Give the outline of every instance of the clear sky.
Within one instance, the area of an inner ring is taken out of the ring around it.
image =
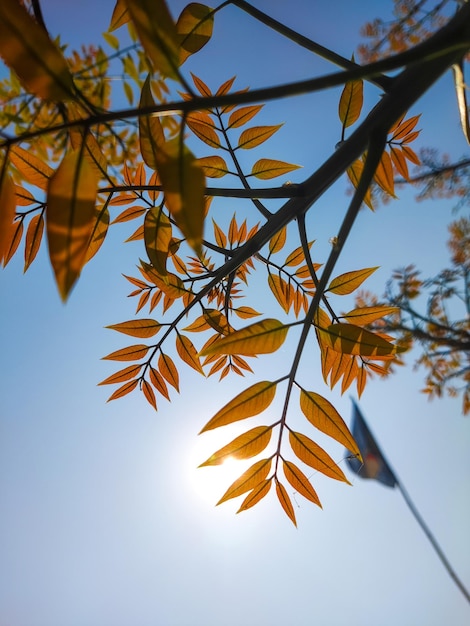
[[[181,395],[173,394],[171,403],[160,400],[157,414],[138,393],[107,404],[110,389],[95,385],[114,370],[99,358],[127,344],[125,338],[102,327],[132,318],[136,302],[125,298],[131,289],[120,273],[134,274],[140,247],[121,243],[131,232],[116,227],[98,256],[89,264],[65,307],[59,300],[44,244],[37,260],[23,277],[21,255],[0,272],[0,626],[307,626],[314,623],[323,626],[464,626],[470,617],[469,607],[443,567],[397,491],[350,476],[353,487],[316,475],[311,478],[323,505],[323,511],[295,497],[298,530],[289,522],[272,494],[252,510],[236,516],[236,500],[215,508],[215,502],[241,470],[237,467],[195,469],[212,452],[244,430],[245,423],[222,432],[196,437],[200,429],[221,406],[252,382],[282,375],[285,359],[291,359],[293,340],[267,359],[259,359],[254,377],[216,381],[182,369]],[[409,366],[387,381],[370,383],[359,404],[384,452],[465,585],[470,586],[469,420],[462,417],[458,400],[429,401],[419,391],[423,374]],[[362,211],[336,271],[382,266],[365,286],[380,293],[393,267],[415,262],[430,276],[449,261],[445,245],[453,205],[443,201],[416,203],[411,192],[402,192],[399,200],[375,212]],[[271,34],[233,7],[218,15],[213,42],[187,66],[214,89],[236,73],[238,87],[269,85],[312,76],[333,68]],[[270,156],[305,165],[289,179],[300,180],[333,151],[340,129],[336,114],[339,91],[266,105],[259,123],[286,125],[255,158]],[[254,3],[293,28],[349,58],[357,45],[359,27],[369,18],[390,14],[391,1],[287,2],[260,0]],[[49,31],[74,45],[94,42],[107,27],[114,2],[42,0]],[[467,150],[459,130],[451,79],[447,75],[411,112],[422,113],[420,146],[437,145],[457,158]],[[348,201],[343,180],[312,209],[308,221],[315,262],[323,262]],[[301,376],[307,385],[328,397],[349,422],[351,399],[323,386],[317,353],[305,359]],[[267,292],[252,304],[269,316],[283,316]],[[339,462],[344,456],[342,446],[327,442],[328,452]],[[221,201],[221,211],[230,216],[240,203]],[[378,93],[366,90],[366,106],[374,103]],[[176,16],[184,3],[175,0],[168,3]],[[267,415],[252,424],[266,423]]]

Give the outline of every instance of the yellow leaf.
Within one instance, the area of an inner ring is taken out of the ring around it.
[[[232,498],[236,497],[254,489],[262,482],[265,480],[269,473],[272,463],[272,458],[271,458],[258,461],[242,474],[229,488],[217,503],[218,505]]]
[[[144,338],[148,338],[154,336],[158,332],[162,325],[152,319],[136,319],[107,326],[107,328],[135,337]]]
[[[134,360],[138,360],[144,357],[147,353],[150,348],[144,344],[136,344],[113,352],[102,358],[104,360],[130,361]]]
[[[149,377],[152,384],[158,392],[162,395],[167,399],[170,400],[170,399],[167,387],[162,375],[154,368],[151,366],[149,366]]]
[[[95,210],[95,220],[94,225],[85,257],[85,263],[88,263],[95,255],[103,244],[108,231],[110,217],[108,207]]]
[[[228,167],[225,160],[221,156],[214,155],[214,156],[198,158],[197,161],[198,165],[202,168],[204,173],[207,177],[214,178],[220,178],[226,175],[229,171]]]
[[[270,239],[269,244],[269,251],[272,255],[278,252],[284,247],[286,240],[287,232],[287,228],[283,227]]]
[[[337,352],[347,354],[352,354],[370,358],[385,359],[393,358],[394,355],[405,350],[405,349],[392,344],[378,335],[352,324],[335,323],[331,325],[325,330],[319,331],[325,344]]]
[[[363,104],[363,80],[354,80],[346,83],[341,95],[339,105],[339,118],[343,125],[344,129],[356,122],[360,115]]]
[[[285,174],[301,167],[301,166],[284,162],[283,161],[268,159],[260,159],[253,165],[251,174],[256,177],[263,180],[273,179],[274,178]]]
[[[231,442],[213,454],[203,463],[199,467],[222,464],[227,458],[246,459],[256,456],[266,448],[270,441],[272,432],[272,426],[258,426],[237,437]]]
[[[291,305],[289,286],[280,276],[273,274],[269,273],[268,278],[268,284],[270,288],[276,299],[285,312],[288,313]]]
[[[124,381],[128,380],[135,377],[140,371],[142,367],[142,364],[138,365],[132,365],[120,370],[99,383],[99,385],[113,384]]]
[[[350,484],[342,471],[329,455],[318,445],[303,434],[289,430],[289,439],[292,449],[298,458],[306,464],[313,468],[330,477]]]
[[[283,460],[283,469],[285,477],[295,490],[307,499],[313,502],[322,508],[320,501],[315,491],[307,477],[295,464],[287,460]]]
[[[146,54],[152,63],[154,70],[159,72],[166,77],[177,78],[178,74],[177,69],[179,65],[179,39],[176,28],[165,1],[161,0],[126,0],[126,5],[132,22]]]
[[[30,222],[26,233],[25,244],[25,250],[24,254],[25,258],[24,271],[25,273],[34,260],[39,249],[42,238],[44,227],[44,220],[42,214],[34,215]]]
[[[166,150],[166,142],[160,118],[152,115],[141,115],[139,118],[139,138],[142,157],[147,166],[153,169],[157,169],[159,161],[162,159],[161,152]],[[142,87],[139,109],[153,106],[155,102],[151,91],[150,80],[148,75]]]
[[[260,126],[247,129],[241,133],[238,143],[238,147],[244,149],[250,149],[262,144],[281,128],[282,124],[274,126]]]
[[[249,106],[241,107],[232,112],[229,118],[227,126],[228,129],[242,126],[255,116],[263,107],[265,105],[251,105]]]
[[[374,175],[374,179],[377,184],[388,194],[393,197],[395,197],[394,190],[394,175],[391,157],[385,150],[382,155],[381,159]]]
[[[359,159],[354,161],[352,165],[347,169],[347,174],[354,188],[357,188],[359,181],[361,177],[364,166],[363,160]],[[363,200],[366,205],[372,210],[374,210],[371,197],[371,192],[369,187],[366,193]]]
[[[202,357],[212,354],[222,354],[255,355],[275,352],[284,342],[289,327],[283,324],[277,320],[269,318],[265,320],[257,322],[243,329],[234,332],[220,339],[201,352]]]
[[[23,149],[18,146],[13,146],[9,153],[10,160],[25,180],[41,189],[46,190],[49,184],[49,181],[54,172],[48,165],[35,156],[33,152]]]
[[[238,395],[215,414],[211,420],[206,424],[199,434],[258,414],[265,410],[272,402],[274,398],[276,389],[276,383],[267,381],[263,381],[255,384]]]
[[[149,210],[146,214],[144,222],[144,237],[146,250],[148,257],[154,268],[163,278],[167,273],[166,265],[170,244],[172,237],[172,229],[170,221],[163,212],[160,207],[156,206]]]
[[[284,266],[296,266],[305,261],[305,253],[302,246],[300,246],[293,251],[293,252],[289,254],[285,261]],[[308,243],[308,249],[310,249],[314,242],[313,241]]]
[[[258,484],[247,496],[243,501],[240,507],[236,513],[239,513],[252,507],[257,504],[260,500],[266,496],[269,491],[271,487],[272,481],[272,477],[271,479],[267,479]]]
[[[358,447],[347,426],[337,411],[330,402],[320,395],[314,392],[306,391],[302,389],[300,396],[300,406],[302,411],[312,425],[337,441],[343,445],[361,460],[362,458]]]
[[[127,9],[126,0],[117,0],[114,8],[109,29],[109,31],[113,31],[120,27],[129,21],[130,17]]]
[[[4,166],[0,174],[0,261],[6,265],[9,256],[9,252],[16,228],[14,221],[16,212],[16,207],[15,188],[11,177],[7,174]]]
[[[214,18],[212,9],[199,3],[190,3],[182,11],[177,21],[176,28],[178,38],[180,46],[180,63],[182,64],[190,55],[195,53],[207,44],[212,35]]]
[[[171,358],[167,355],[161,352],[158,362],[159,369],[161,374],[168,383],[171,384],[179,393],[179,378],[178,371]]]
[[[46,213],[47,235],[50,258],[61,298],[65,301],[79,276],[85,262],[88,248],[95,224],[95,204],[97,193],[98,179],[94,170],[83,156],[81,151],[70,151],[64,158],[56,171],[50,180],[48,189]]]
[[[415,127],[419,120],[422,115],[416,115],[400,123],[398,127],[393,130],[393,134],[391,140],[392,141],[396,141],[404,139]]]
[[[182,360],[191,367],[203,375],[205,375],[199,359],[198,354],[193,344],[188,337],[183,335],[177,334],[176,339],[176,348],[179,355]]]
[[[216,309],[205,309],[203,316],[207,323],[211,327],[219,333],[225,335],[229,332],[230,326],[228,321],[224,314],[220,311]]]
[[[186,124],[199,139],[208,145],[213,148],[220,148],[221,144],[218,135],[214,128],[214,123],[208,114],[203,112],[191,112],[186,119]]]
[[[417,165],[421,165],[421,162],[419,158],[415,152],[408,146],[403,144],[402,148],[402,152],[406,159]]]
[[[71,99],[74,95],[74,88],[73,81],[66,62],[60,50],[50,39],[46,30],[39,25],[18,0],[0,0],[0,55],[8,66],[12,68],[18,76],[21,83],[27,91],[45,100],[50,100],[59,102]]]
[[[125,384],[120,387],[108,398],[107,402],[120,398],[128,394],[135,389],[140,379],[136,379],[125,383]]]
[[[339,295],[344,295],[352,293],[355,290],[374,272],[378,269],[378,267],[374,267],[348,272],[340,275],[332,280],[326,290]]]
[[[382,318],[386,316],[399,311],[399,307],[381,305],[379,306],[373,306],[357,308],[350,311],[342,316],[350,323],[363,326]]]
[[[284,486],[276,479],[276,492],[279,501],[283,509],[295,526],[297,526],[296,522],[295,513],[290,499]]]

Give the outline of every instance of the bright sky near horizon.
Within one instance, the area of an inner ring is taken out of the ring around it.
[[[43,245],[38,258],[24,276],[20,254],[0,274],[0,626],[344,626],[466,626],[470,608],[443,567],[397,491],[351,476],[352,488],[317,474],[311,478],[324,510],[293,496],[299,528],[290,523],[272,493],[251,510],[236,516],[237,500],[214,508],[214,504],[241,471],[239,466],[196,469],[197,465],[243,430],[243,426],[197,436],[204,423],[226,402],[252,382],[279,376],[283,360],[291,357],[295,336],[277,353],[257,360],[252,378],[218,380],[182,370],[181,395],[174,394],[170,403],[160,400],[157,414],[137,392],[107,404],[110,388],[95,385],[115,370],[100,358],[126,344],[125,338],[102,327],[134,317],[135,303],[121,274],[134,275],[140,247],[121,243],[130,233],[116,226],[97,257],[86,267],[66,306],[61,303]],[[461,416],[459,400],[428,401],[420,391],[423,372],[408,366],[386,381],[371,381],[359,404],[381,447],[464,584],[470,588],[469,491],[470,422]],[[412,191],[400,191],[400,199],[374,212],[362,210],[335,273],[379,265],[380,269],[363,286],[380,293],[393,268],[414,262],[429,276],[448,263],[446,226],[452,218],[452,201],[415,202]],[[217,15],[213,40],[187,67],[214,89],[236,73],[236,87],[271,85],[333,71],[334,67],[284,41],[232,6]],[[336,114],[339,89],[266,105],[259,122],[285,125],[257,154],[304,165],[288,178],[299,181],[333,151],[341,128]],[[257,0],[252,3],[305,35],[349,58],[354,51],[363,22],[391,12],[392,0],[339,0],[332,2]],[[49,30],[74,46],[98,41],[109,23],[114,0],[41,0]],[[437,145],[457,158],[467,150],[461,133],[451,78],[448,74],[411,111],[422,114],[420,146]],[[322,263],[348,202],[344,180],[327,193],[309,213],[308,225],[314,261]],[[349,423],[351,399],[323,386],[317,352],[303,364],[303,379],[331,400]],[[273,298],[266,294],[253,304],[260,311],[281,315]],[[335,460],[344,458],[344,449],[319,437]],[[222,201],[221,208],[230,218],[240,201]],[[169,7],[176,16],[186,2],[169,0]],[[365,107],[372,106],[378,95],[368,88]]]

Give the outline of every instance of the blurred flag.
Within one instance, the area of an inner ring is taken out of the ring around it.
[[[368,479],[374,479],[389,487],[395,487],[398,481],[384,457],[372,435],[358,407],[353,400],[352,434],[357,443],[363,458],[363,463],[354,457],[348,456],[347,461],[352,471],[359,475],[360,477]]]

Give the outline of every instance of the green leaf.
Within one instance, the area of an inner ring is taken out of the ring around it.
[[[272,432],[272,426],[258,426],[237,437],[231,442],[213,454],[203,463],[199,467],[222,464],[227,458],[242,459],[247,459],[256,456],[266,448],[270,441]]]
[[[201,352],[201,356],[207,356],[213,354],[220,354],[255,355],[275,352],[283,343],[286,337],[289,326],[283,325],[277,319],[268,319],[257,322],[243,329],[234,332],[220,339],[209,346]]]
[[[254,416],[264,411],[272,402],[275,396],[277,383],[266,381],[262,381],[253,385],[239,394],[228,403],[212,417],[210,421],[203,427],[199,434],[204,432]]]
[[[332,280],[326,291],[339,295],[344,295],[352,293],[356,289],[374,272],[379,268],[377,266],[372,268],[367,268],[342,274]]]

